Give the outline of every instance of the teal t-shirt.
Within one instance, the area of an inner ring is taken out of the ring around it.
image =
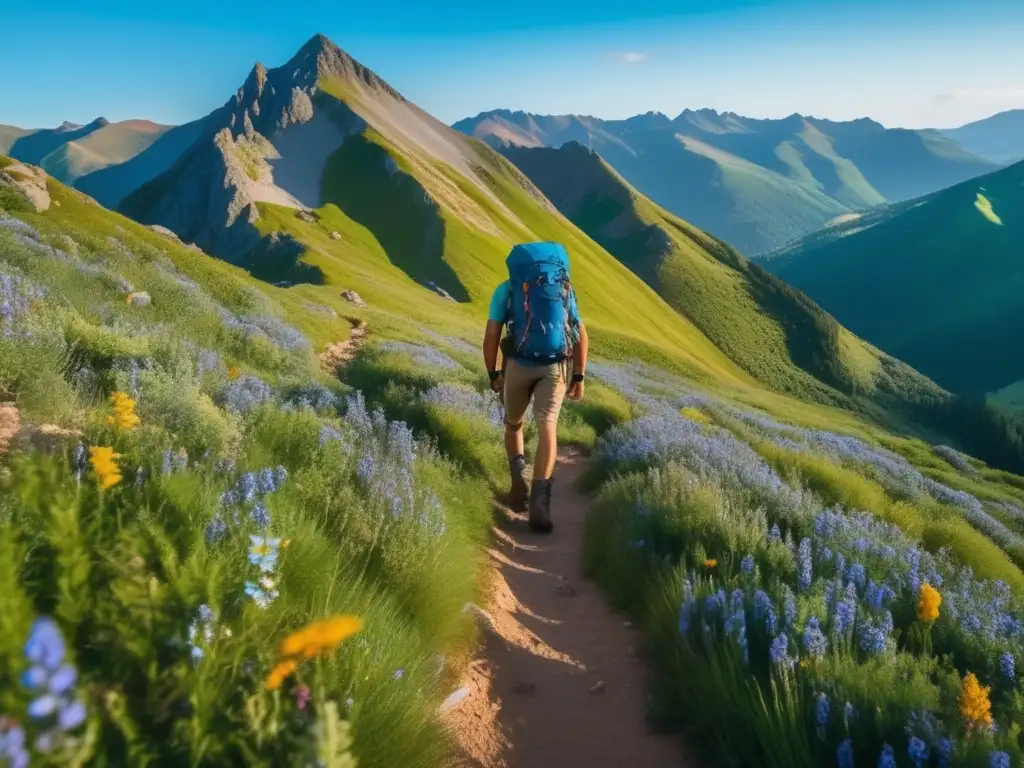
[[[505,281],[498,285],[493,294],[490,304],[488,318],[493,321],[502,324],[508,323],[508,307],[511,290],[510,281]],[[568,310],[573,323],[580,324],[580,319],[574,291],[570,297]]]

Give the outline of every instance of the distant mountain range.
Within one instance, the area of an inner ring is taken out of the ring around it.
[[[161,125],[145,120],[130,120],[112,123],[101,117],[86,125],[77,125],[66,122],[57,128],[32,130],[0,125],[0,152],[22,161],[38,165],[60,181],[70,184],[105,168],[122,164],[145,150],[171,130],[171,126]]]
[[[887,207],[859,217],[853,216],[765,256],[763,264],[784,280],[806,292],[854,332],[917,368],[948,389],[963,393],[990,393],[1024,379],[1024,227],[1024,166],[1023,162],[923,198]]]
[[[642,360],[672,360],[694,376],[745,389],[758,380],[776,391],[877,414],[879,407],[903,411],[924,400],[946,397],[932,381],[849,333],[804,295],[792,289],[721,241],[651,202],[597,154],[574,142],[561,149],[502,147],[507,156],[433,118],[322,36],[315,36],[285,65],[271,69],[257,63],[239,89],[219,109],[189,124],[168,130],[132,158],[80,178],[78,187],[118,203],[121,210],[144,224],[165,226],[183,239],[273,282],[339,283],[356,288],[372,306],[400,302],[407,313],[430,312],[435,300],[482,304],[505,274],[504,257],[515,242],[553,240],[564,243],[572,256],[573,278],[597,346]],[[641,124],[664,120],[653,115],[633,121],[637,133],[656,143],[664,135]],[[805,186],[799,192],[827,209],[832,199]],[[841,186],[868,188],[850,173]]]
[[[635,187],[666,209],[725,240],[745,253],[755,254],[774,249],[845,214],[923,195],[997,169],[998,164],[971,153],[938,131],[889,129],[867,118],[843,123],[796,115],[776,120],[747,118],[733,113],[706,109],[684,111],[674,119],[656,112],[616,121],[574,115],[548,116],[498,110],[457,122],[454,127],[501,150],[508,146],[559,147],[572,140],[594,149]]]
[[[941,131],[942,134],[956,141],[968,151],[997,163],[1008,164],[1024,159],[1024,109],[1017,109],[1000,113],[955,129]]]

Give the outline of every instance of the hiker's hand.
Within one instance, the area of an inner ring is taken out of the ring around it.
[[[500,393],[503,391],[504,383],[504,374],[501,374],[489,383],[492,390],[496,393]]]
[[[579,382],[570,384],[567,395],[571,401],[581,401],[584,397],[584,382]]]

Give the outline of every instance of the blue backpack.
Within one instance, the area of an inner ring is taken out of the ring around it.
[[[575,321],[570,312],[570,304],[573,299],[573,288],[570,280],[568,256],[562,244],[545,242],[515,245],[506,260],[509,275],[510,291],[508,319],[507,356],[542,363],[559,362],[571,357],[578,335]]]

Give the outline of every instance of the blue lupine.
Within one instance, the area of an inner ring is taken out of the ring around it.
[[[834,634],[838,636],[845,636],[852,628],[856,619],[857,603],[848,596],[844,596],[836,605],[833,617],[832,629]]]
[[[800,543],[798,550],[797,561],[797,586],[800,591],[809,591],[813,578],[812,555],[811,542],[809,538],[804,538]]]
[[[991,751],[988,756],[988,768],[1010,768],[1011,764],[1010,757],[1008,753],[1001,751]]]
[[[875,611],[880,611],[897,595],[890,585],[886,582],[877,583],[871,580],[868,583],[865,595],[866,600],[870,608]]]
[[[25,746],[25,732],[19,725],[9,725],[6,730],[0,731],[0,761],[4,761],[9,768],[26,768],[29,764],[29,754]]]
[[[796,620],[797,614],[797,610],[795,597],[786,585],[784,588],[785,595],[784,600],[784,617],[787,630],[792,627]]]
[[[858,562],[853,562],[846,568],[846,579],[854,584],[859,588],[864,586],[866,579],[866,571],[864,565]]]
[[[911,736],[908,743],[908,755],[916,768],[920,768],[928,761],[929,751],[927,744],[921,739],[916,736]]]
[[[419,366],[432,366],[444,369],[453,370],[461,367],[454,359],[431,346],[397,341],[389,341],[380,345],[380,349],[390,352],[394,352],[410,358]]]
[[[1000,656],[1000,669],[1004,677],[1011,682],[1015,679],[1015,659],[1012,653],[1004,650]]]
[[[826,693],[819,693],[816,700],[815,707],[815,722],[819,730],[823,731],[827,728],[830,710],[830,703]]]
[[[207,526],[205,532],[205,537],[208,545],[213,545],[225,537],[228,531],[228,526],[218,512]]]
[[[840,745],[837,750],[837,764],[838,768],[854,768],[855,764],[854,759],[852,742],[850,738],[846,738]]]
[[[750,576],[754,573],[755,564],[753,556],[749,554],[743,558],[740,565],[741,571],[744,575]]]
[[[228,382],[218,395],[218,401],[223,407],[232,412],[244,414],[258,407],[272,398],[272,391],[266,383],[257,377],[249,375],[242,375],[236,379]]]
[[[755,618],[763,622],[769,634],[774,635],[777,629],[777,620],[774,603],[764,590],[758,589],[754,595],[753,604],[754,614]]]
[[[878,763],[878,768],[896,768],[897,765],[893,748],[889,745],[885,744],[880,755]]]
[[[818,618],[812,615],[808,620],[803,635],[803,642],[804,648],[810,658],[820,658],[824,656],[827,651],[828,645],[827,638],[821,630]]]
[[[493,395],[483,394],[469,388],[451,384],[437,384],[422,395],[422,402],[446,409],[452,412],[475,417],[486,420],[495,428],[502,426],[505,418],[501,407]]]
[[[319,437],[319,443],[322,448],[332,442],[337,442],[341,444],[346,451],[347,445],[342,433],[332,426],[325,424],[321,426]]]
[[[84,706],[74,694],[74,686],[77,681],[77,670],[65,660],[66,648],[61,631],[52,619],[41,617],[34,622],[24,648],[24,655],[31,665],[22,678],[22,685],[36,696],[27,707],[29,716],[41,722],[42,728],[36,742],[36,749],[47,752],[58,746],[65,733],[76,729],[85,721],[87,713]]]
[[[264,502],[260,499],[253,507],[250,513],[251,518],[258,528],[263,529],[269,526],[271,520],[268,511]]]
[[[778,523],[774,523],[771,527],[769,531],[768,537],[768,541],[774,543],[782,543],[782,535]]]
[[[857,625],[860,649],[870,654],[877,655],[884,652],[887,646],[888,633],[885,620],[880,621],[876,624],[867,618],[863,618]],[[888,623],[891,627],[891,617]]]
[[[770,658],[773,664],[784,669],[791,669],[794,664],[794,660],[788,656],[788,639],[785,633],[782,633],[773,640],[769,650]]]
[[[954,751],[955,745],[949,738],[941,738],[938,743],[937,748],[939,768],[948,768],[950,759]]]

